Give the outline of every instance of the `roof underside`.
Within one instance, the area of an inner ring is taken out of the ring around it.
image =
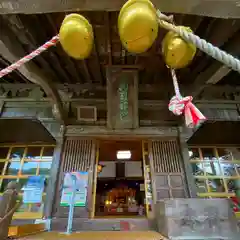
[[[169,72],[165,65],[161,55],[161,42],[166,32],[163,28],[159,30],[159,34],[157,39],[149,51],[145,53],[137,55],[129,53],[123,48],[118,35],[117,26],[117,22],[118,12],[81,12],[87,18],[93,26],[95,39],[95,46],[90,57],[83,61],[77,61],[66,54],[59,44],[32,60],[51,80],[57,83],[88,83],[92,84],[97,83],[104,85],[106,84],[106,67],[114,65],[120,66],[124,68],[139,69],[139,83],[142,84],[160,83],[165,85],[171,83]],[[23,14],[13,15],[4,15],[0,16],[1,26],[3,35],[7,35],[10,41],[14,42],[18,42],[23,49],[25,54],[29,53],[44,43],[58,33],[61,24],[66,13],[52,13],[50,14],[24,15]],[[175,14],[175,18],[176,24],[181,25],[190,26],[196,34],[217,46],[226,50],[234,39],[238,38],[240,27],[240,20],[234,19],[218,19],[191,15]],[[183,69],[178,72],[179,79],[182,84],[192,84],[199,74],[206,70],[215,61],[203,53],[199,51],[194,60],[188,67]],[[27,82],[27,79],[17,72],[4,76],[3,81],[7,83],[22,83]],[[231,70],[221,83],[239,85],[239,81],[235,81],[239,75]],[[4,56],[0,56],[0,68],[7,67],[9,63]]]
[[[1,133],[0,138],[0,143],[22,143],[27,144],[42,143],[55,144],[55,140],[51,135],[41,123],[41,122],[37,120],[27,119],[0,119],[0,129]],[[34,134],[31,133],[34,132]]]
[[[207,121],[196,131],[188,141],[189,146],[190,145],[200,145],[204,146],[211,145],[209,146],[218,145],[234,145],[238,146],[240,145],[240,141],[239,134],[232,134],[235,133],[239,133],[240,131],[240,121]],[[224,129],[224,131],[221,130]]]

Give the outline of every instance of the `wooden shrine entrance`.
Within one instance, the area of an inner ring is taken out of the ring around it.
[[[186,192],[185,179],[180,150],[177,139],[162,139],[156,140],[144,140],[138,139],[137,141],[140,145],[141,156],[138,157],[142,164],[143,183],[142,190],[145,194],[144,197],[145,215],[150,218],[154,216],[154,203],[162,199],[175,197],[176,198],[186,197]],[[68,207],[62,206],[60,204],[61,195],[63,187],[63,178],[65,172],[88,171],[89,174],[87,192],[87,202],[85,207],[76,207],[74,213],[74,217],[81,218],[94,218],[96,215],[96,203],[97,184],[99,175],[99,165],[104,168],[107,160],[105,156],[99,158],[101,151],[101,143],[106,140],[98,140],[79,138],[67,138],[65,144],[60,173],[59,174],[59,182],[55,204],[55,216],[60,218],[68,216]],[[107,141],[111,144],[115,143],[117,141],[124,142],[131,147],[130,141],[120,140],[115,138]],[[116,168],[114,173],[109,174],[113,176],[111,181],[116,181]],[[111,160],[115,158],[110,156]]]

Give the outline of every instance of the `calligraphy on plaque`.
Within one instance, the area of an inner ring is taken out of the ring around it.
[[[128,100],[128,84],[124,82],[122,83],[121,83],[118,90],[119,94],[120,102],[119,100],[120,114],[120,119],[123,120],[128,116],[128,103],[129,105]]]

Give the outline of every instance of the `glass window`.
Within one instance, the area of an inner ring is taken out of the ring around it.
[[[221,176],[222,174],[219,162],[217,161],[212,161],[208,162],[204,162],[203,164],[203,168],[207,175],[212,176]]]
[[[39,164],[38,162],[24,161],[24,163],[22,167],[22,175],[36,175],[38,166]]]
[[[42,162],[40,163],[39,174],[42,175],[49,175],[50,174],[50,170],[51,168],[52,162]]]
[[[12,160],[17,161],[21,160],[21,159],[23,156],[25,148],[15,147],[13,148],[12,149],[10,157]]]
[[[214,149],[212,148],[203,148],[201,149],[203,160],[216,160],[216,157],[214,153]]]
[[[199,160],[200,159],[199,152],[198,148],[192,148],[194,149],[189,149],[189,152],[188,150],[190,160]]]
[[[27,152],[25,158],[30,159],[33,161],[39,161],[40,159],[41,149],[43,148],[39,147],[28,147]]]
[[[231,149],[218,148],[220,149],[217,149],[218,154],[219,158],[219,160],[224,161],[231,161],[233,160],[233,156],[232,151]]]
[[[233,159],[236,160],[240,161],[240,148],[233,148],[232,151]]]
[[[36,204],[22,204],[20,208],[16,212],[42,212],[44,207],[44,202],[46,199],[46,188],[51,169],[54,147],[31,146],[17,147],[12,146],[7,147],[0,147],[0,175],[5,177],[0,178],[0,192],[3,192],[6,188],[8,183],[12,181],[17,181],[21,190],[20,191],[19,198],[22,199],[24,188],[27,183],[29,174],[30,176],[42,175],[46,177],[45,181],[43,198],[42,203]],[[10,175],[12,176],[10,178],[6,177]],[[7,158],[9,153],[9,160]],[[2,170],[6,168],[5,172]]]
[[[21,185],[23,187],[27,180],[27,175],[46,175],[46,178],[50,174],[51,164],[52,164],[52,160],[54,149],[53,147],[30,146],[20,147],[13,147],[12,148],[8,147],[0,147],[0,175],[4,174],[6,176],[11,175],[11,181],[15,180],[19,182]],[[0,181],[0,186],[2,192],[10,180],[5,178]],[[9,151],[9,159],[8,161],[7,157]],[[4,167],[6,167],[5,173],[3,171]],[[11,149],[11,152],[8,150]],[[24,177],[26,174],[26,178]]]
[[[17,159],[17,157],[14,161],[10,162],[8,162],[7,167],[7,169],[5,175],[18,175],[21,165],[20,159]]]
[[[204,175],[204,173],[203,164],[201,163],[192,163],[191,166],[192,164],[192,169],[193,173],[195,176]]]
[[[236,164],[228,163],[221,163],[221,166],[223,170],[223,174],[226,176],[236,176],[238,175],[237,172]]]
[[[222,179],[208,179],[207,182],[209,189],[210,192],[216,192],[220,193],[225,192],[225,189],[224,184]]]
[[[193,173],[199,196],[203,193],[207,193],[202,195],[204,198],[206,195],[209,197],[226,197],[239,196],[240,194],[238,191],[240,184],[240,153],[239,148],[193,148],[189,149],[189,155]]]

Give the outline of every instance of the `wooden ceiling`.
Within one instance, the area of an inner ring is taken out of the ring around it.
[[[77,61],[67,55],[63,50],[59,44],[32,60],[37,67],[46,74],[49,79],[56,83],[71,84],[106,84],[106,67],[113,66],[120,66],[123,68],[138,69],[139,73],[139,84],[171,84],[171,80],[168,69],[165,66],[161,53],[161,42],[166,32],[163,28],[159,30],[159,34],[157,39],[149,51],[143,54],[135,55],[127,52],[122,46],[118,35],[117,26],[117,22],[118,12],[81,12],[84,16],[88,18],[94,29],[95,42],[95,46],[90,57],[83,61]],[[1,39],[5,44],[6,38],[14,44],[23,49],[23,53],[26,54],[32,51],[58,33],[62,21],[66,13],[51,13],[53,14],[22,15],[24,14],[12,15],[1,15]],[[234,55],[239,56],[239,47],[236,51],[235,42],[240,39],[240,19],[218,19],[191,15],[175,14],[175,22],[180,25],[190,26],[196,34],[217,46],[223,49],[230,50]],[[182,84],[191,84],[216,61],[199,51],[194,60],[187,68],[183,69],[178,72],[179,80]],[[28,80],[20,74],[13,73],[3,78],[4,82],[11,83],[23,83]],[[237,78],[238,74],[231,71],[224,77],[224,83],[231,84],[240,84],[233,79]],[[0,60],[0,69],[5,67],[10,64],[6,56],[1,55]]]
[[[86,60],[78,61],[68,56],[59,44],[38,56],[18,70],[2,78],[0,87],[6,89],[6,85],[20,89],[30,85],[36,87],[32,82],[42,85],[45,95],[57,106],[61,120],[66,115],[70,116],[72,112],[66,114],[63,110],[64,108],[61,102],[65,97],[60,94],[60,90],[64,90],[71,99],[80,98],[84,99],[84,105],[91,105],[98,107],[98,117],[106,119],[106,69],[116,67],[122,69],[129,69],[138,71],[139,95],[139,112],[140,120],[157,119],[164,119],[168,118],[171,123],[180,120],[168,112],[167,103],[158,107],[158,111],[151,107],[151,102],[147,104],[140,102],[145,99],[149,101],[158,100],[168,101],[174,94],[170,72],[166,67],[161,52],[161,42],[166,33],[165,29],[159,29],[158,37],[152,47],[145,53],[136,55],[128,52],[124,49],[120,41],[117,28],[117,20],[119,11],[87,11],[79,13],[85,16],[93,26],[95,44],[90,57]],[[34,50],[57,34],[66,13],[57,11],[53,13],[33,14],[15,14],[0,15],[1,30],[0,39],[0,69],[5,67]],[[199,50],[192,62],[188,67],[177,71],[181,90],[184,95],[193,94],[194,99],[227,100],[237,100],[236,96],[240,96],[240,88],[239,73],[232,71]],[[226,19],[175,13],[174,18],[177,25],[189,26],[199,36],[235,56],[240,57],[240,19],[231,18]],[[104,103],[104,110],[99,109],[97,104]],[[76,110],[74,102],[70,104],[70,109]],[[87,102],[94,100],[93,105]],[[13,97],[11,94],[6,97]]]

